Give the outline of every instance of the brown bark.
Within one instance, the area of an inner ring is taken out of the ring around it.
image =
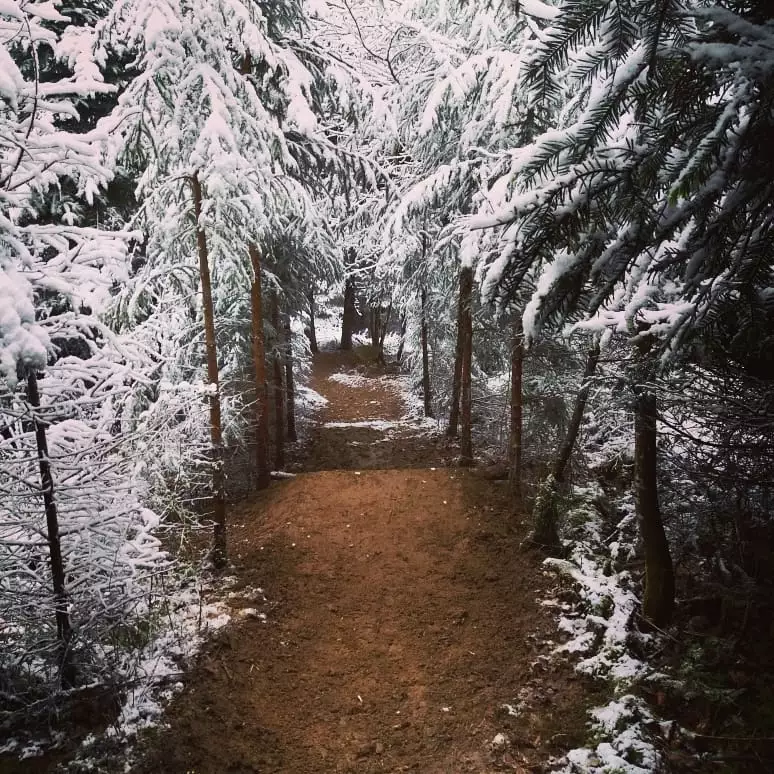
[[[27,375],[27,400],[32,408],[42,493],[46,518],[47,538],[54,595],[55,617],[59,647],[60,671],[61,680],[65,687],[75,686],[76,674],[70,646],[72,631],[68,611],[64,568],[59,531],[58,514],[54,491],[53,478],[49,458],[45,423],[39,417],[40,399],[36,373],[31,369]]]
[[[314,292],[310,291],[307,295],[307,299],[309,304],[309,316],[310,320],[309,331],[310,349],[313,354],[318,354],[319,350],[316,332],[316,312]]]
[[[675,582],[671,555],[660,512],[657,479],[658,462],[657,449],[657,400],[655,392],[649,386],[643,385],[638,388],[635,400],[635,481],[636,507],[644,546],[645,560],[645,586],[643,602],[643,615],[646,620],[657,627],[663,628],[670,623],[674,607],[675,595]]]
[[[461,435],[460,442],[460,464],[464,466],[473,465],[472,436],[472,353],[473,343],[472,320],[472,301],[473,271],[471,267],[463,267],[460,276],[462,316],[462,350],[460,384],[461,393],[460,412]]]
[[[369,307],[369,333],[371,340],[371,344],[375,351],[378,349],[380,330],[381,307],[378,305]]]
[[[356,312],[355,303],[355,289],[354,284],[351,278],[347,278],[345,283],[341,341],[340,345],[340,349],[345,350],[352,350],[352,339],[355,321]]]
[[[509,484],[511,497],[515,508],[520,508],[522,503],[522,456],[523,434],[523,391],[522,387],[523,377],[524,343],[521,316],[517,315],[512,327],[511,366],[510,436],[509,451]]]
[[[379,336],[377,358],[380,363],[385,363],[384,354],[384,343],[391,319],[393,306],[393,301],[391,300],[389,304],[384,318],[381,325]]]
[[[260,251],[256,245],[251,245],[249,250],[253,272],[253,279],[251,287],[251,300],[252,314],[251,323],[252,353],[254,365],[256,401],[256,440],[256,485],[258,489],[265,489],[270,483],[269,448],[269,404],[265,361],[266,357],[265,339],[263,323],[263,311]]]
[[[275,426],[275,469],[280,470],[284,469],[285,416],[284,418],[285,400],[283,377],[283,362],[278,292],[276,289],[272,295],[272,325],[275,333],[274,338],[273,366],[274,384]]]
[[[433,417],[430,371],[429,364],[428,329],[427,321],[426,306],[427,296],[425,288],[421,289],[421,314],[420,327],[422,354],[422,377],[424,408],[424,413],[426,417]]]
[[[297,435],[295,417],[295,389],[293,367],[292,344],[292,334],[289,314],[285,315],[283,323],[284,337],[285,377],[286,399],[287,437],[290,442],[297,442]]]
[[[462,366],[464,347],[464,325],[466,304],[469,306],[472,293],[472,270],[466,268],[462,268],[459,275],[459,293],[457,315],[457,330],[451,404],[450,409],[449,422],[447,428],[447,436],[456,437],[458,433],[461,389]],[[471,286],[467,287],[468,276],[470,278]]]
[[[401,316],[400,327],[400,341],[397,352],[396,359],[399,366],[401,363],[405,346],[405,338],[407,330],[407,316],[405,313]]]
[[[588,352],[580,391],[577,395],[573,412],[566,434],[558,453],[553,470],[554,479],[558,483],[563,482],[566,472],[579,432],[590,390],[591,380],[596,370],[600,354],[599,343],[596,339]]]
[[[194,174],[190,179],[192,188],[196,229],[199,270],[202,292],[202,303],[204,322],[207,377],[210,388],[208,395],[210,419],[211,452],[213,471],[212,475],[214,532],[213,539],[213,562],[216,568],[224,567],[227,559],[226,546],[226,518],[221,411],[219,395],[219,378],[215,332],[214,312],[206,235],[200,223],[202,211],[202,190],[198,175]]]

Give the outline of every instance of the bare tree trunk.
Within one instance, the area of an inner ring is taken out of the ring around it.
[[[576,398],[574,409],[566,434],[557,456],[553,470],[553,475],[556,482],[561,483],[564,479],[566,472],[580,429],[591,385],[591,380],[596,370],[600,354],[599,341],[595,339],[588,352],[581,388]]]
[[[522,457],[523,423],[523,391],[522,386],[524,351],[523,331],[521,317],[518,313],[512,328],[511,365],[510,439],[509,448],[509,484],[511,497],[515,508],[521,508],[522,502]]]
[[[460,464],[464,466],[473,465],[472,436],[472,353],[473,343],[472,320],[472,300],[473,272],[472,267],[463,267],[460,276],[461,295],[464,301],[462,305],[463,314],[462,337],[463,347],[462,351],[460,420],[461,428],[460,451]]]
[[[421,291],[421,312],[420,327],[422,354],[422,377],[424,408],[424,413],[426,417],[433,417],[432,404],[431,384],[429,362],[428,331],[426,308],[426,302],[427,298],[426,289],[423,287]]]
[[[253,280],[251,286],[251,305],[252,309],[251,326],[252,350],[255,378],[256,404],[256,488],[265,489],[270,483],[269,450],[269,405],[265,362],[266,354],[263,320],[263,309],[260,253],[257,245],[251,245],[249,249],[253,273]]]
[[[401,316],[400,327],[400,341],[396,357],[399,366],[401,364],[405,345],[405,338],[407,330],[407,316],[405,313]]]
[[[643,602],[643,617],[657,627],[662,628],[670,623],[675,602],[675,582],[671,555],[660,512],[657,479],[658,462],[657,453],[657,398],[654,390],[645,384],[638,388],[635,400],[635,479],[636,507],[645,551],[645,586]]]
[[[314,292],[313,289],[307,293],[307,298],[309,305],[309,315],[310,319],[309,332],[310,347],[312,354],[318,354],[319,350],[316,332],[316,312]]]
[[[292,334],[289,314],[285,315],[283,325],[285,336],[284,346],[285,348],[285,375],[286,397],[287,435],[289,441],[293,442],[297,441],[297,435],[295,417],[295,389],[293,367],[292,340]]]
[[[379,334],[378,351],[377,356],[380,363],[385,363],[384,350],[384,343],[391,319],[393,306],[392,298],[389,304],[383,322],[382,320],[381,329]]]
[[[375,306],[369,306],[369,332],[372,347],[377,351],[380,331],[380,325],[381,307],[377,305]]]
[[[345,283],[344,300],[340,349],[345,350],[352,350],[352,339],[355,321],[356,312],[355,303],[355,288],[352,279],[348,277]]]
[[[447,436],[456,437],[458,433],[461,386],[462,366],[464,347],[464,325],[466,304],[469,305],[472,292],[472,270],[464,267],[460,270],[459,279],[459,293],[457,315],[457,331],[453,380],[452,385],[452,394],[449,419],[447,430]],[[467,287],[468,275],[471,279],[471,285]]]
[[[76,672],[70,648],[72,632],[68,609],[64,566],[59,532],[58,515],[46,436],[46,424],[39,418],[40,398],[35,370],[29,370],[27,376],[27,400],[31,407],[35,432],[39,469],[46,521],[48,545],[54,595],[55,617],[59,647],[59,665],[62,684],[66,687],[74,687],[76,680]]]
[[[562,545],[559,535],[560,503],[561,485],[564,480],[571,455],[578,436],[590,389],[591,381],[599,359],[599,341],[595,340],[588,353],[581,389],[576,399],[572,417],[564,439],[558,453],[551,475],[542,483],[535,502],[533,513],[533,522],[534,528],[531,537],[532,542],[550,554],[561,555]]]
[[[202,302],[204,322],[207,375],[209,386],[208,399],[210,414],[210,435],[211,439],[214,535],[213,540],[213,562],[216,568],[224,567],[227,559],[226,538],[225,479],[224,475],[221,412],[219,393],[219,377],[215,333],[214,312],[206,235],[201,225],[202,201],[202,190],[198,175],[194,174],[190,179],[193,193],[200,278],[202,290]]]
[[[272,324],[275,333],[273,359],[275,416],[275,470],[283,470],[285,462],[284,453],[285,431],[285,420],[284,416],[285,400],[283,380],[282,348],[278,293],[276,289],[272,295]]]

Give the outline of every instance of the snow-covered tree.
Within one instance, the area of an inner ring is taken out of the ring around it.
[[[340,108],[341,77],[327,76],[325,56],[303,40],[305,20],[303,4],[290,1],[265,5],[245,0],[211,0],[205,3],[122,0],[115,4],[103,28],[104,49],[131,54],[138,74],[122,93],[116,115],[123,123],[119,157],[141,169],[137,191],[142,203],[137,222],[147,234],[145,263],[120,302],[120,315],[131,325],[163,331],[169,327],[159,320],[173,313],[166,300],[176,293],[195,321],[203,315],[211,432],[216,562],[225,559],[225,509],[222,453],[223,435],[219,382],[223,369],[238,360],[238,350],[264,323],[255,320],[239,340],[219,334],[217,319],[250,320],[250,286],[260,280],[251,297],[275,289],[298,302],[298,286],[316,274],[329,275],[336,270],[324,222],[313,199],[334,181],[336,187],[362,173],[367,165],[339,147],[330,135],[332,117]],[[265,386],[257,383],[258,425],[266,421]],[[262,463],[259,478],[265,482],[268,471]],[[265,433],[259,429],[259,445],[265,444]],[[200,367],[194,357],[186,367]],[[263,373],[256,360],[256,377]],[[253,359],[261,359],[260,345]]]
[[[570,84],[576,96],[562,106],[560,123],[517,150],[507,179],[512,191],[494,212],[481,211],[467,223],[475,229],[499,229],[502,241],[500,253],[488,261],[483,288],[486,297],[506,299],[516,292],[528,272],[540,266],[540,276],[523,318],[527,338],[535,339],[546,325],[579,320],[584,327],[613,330],[630,337],[639,364],[635,379],[638,454],[642,453],[638,491],[651,581],[645,596],[646,615],[657,622],[668,620],[672,602],[671,563],[658,512],[655,476],[656,405],[651,387],[659,369],[699,349],[716,349],[712,342],[741,342],[728,328],[731,318],[743,327],[755,309],[763,313],[771,277],[771,235],[768,223],[771,175],[763,138],[771,132],[772,29],[763,4],[668,2],[660,4],[637,2],[626,5],[603,1],[565,3],[547,32],[524,83],[549,105]]]
[[[95,199],[114,176],[105,151],[115,125],[112,120],[88,121],[82,108],[89,100],[115,92],[103,79],[91,48],[96,33],[87,18],[70,19],[57,10],[58,3],[9,1],[0,6],[0,348],[0,523],[0,616],[4,621],[3,677],[23,702],[60,683],[71,684],[80,677],[88,679],[106,669],[106,632],[119,616],[129,622],[139,600],[148,595],[144,580],[164,563],[157,540],[148,534],[157,517],[142,506],[130,475],[132,463],[117,450],[122,400],[145,378],[152,356],[114,337],[101,318],[117,287],[128,278],[127,247],[133,233],[105,230],[87,220]]]

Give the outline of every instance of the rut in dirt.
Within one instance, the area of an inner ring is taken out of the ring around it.
[[[584,720],[581,689],[568,670],[548,665],[544,655],[554,624],[538,601],[545,593],[538,558],[519,550],[524,528],[508,511],[501,485],[445,465],[451,453],[429,423],[404,417],[407,408],[393,380],[349,355],[323,352],[316,361],[313,387],[329,400],[311,436],[307,459],[311,472],[283,481],[232,511],[230,535],[235,586],[232,593],[235,623],[216,636],[168,712],[169,729],[162,734],[141,770],[173,772],[280,772],[287,774],[418,771],[433,774],[457,772],[540,771],[545,760],[580,742]]]

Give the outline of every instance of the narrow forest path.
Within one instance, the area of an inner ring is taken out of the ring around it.
[[[584,723],[581,687],[565,668],[548,665],[544,657],[555,626],[539,601],[545,581],[538,558],[519,550],[523,527],[512,527],[499,485],[455,468],[441,466],[444,448],[426,423],[402,419],[405,408],[399,391],[389,377],[353,367],[356,357],[322,352],[316,360],[313,387],[328,399],[307,453],[308,472],[280,483],[231,512],[231,549],[237,583],[231,595],[236,622],[217,635],[168,712],[169,729],[161,734],[142,769],[148,772],[282,772],[286,774],[417,771],[426,774],[542,770],[541,762],[580,741]],[[507,736],[508,744],[491,744],[498,733]]]

